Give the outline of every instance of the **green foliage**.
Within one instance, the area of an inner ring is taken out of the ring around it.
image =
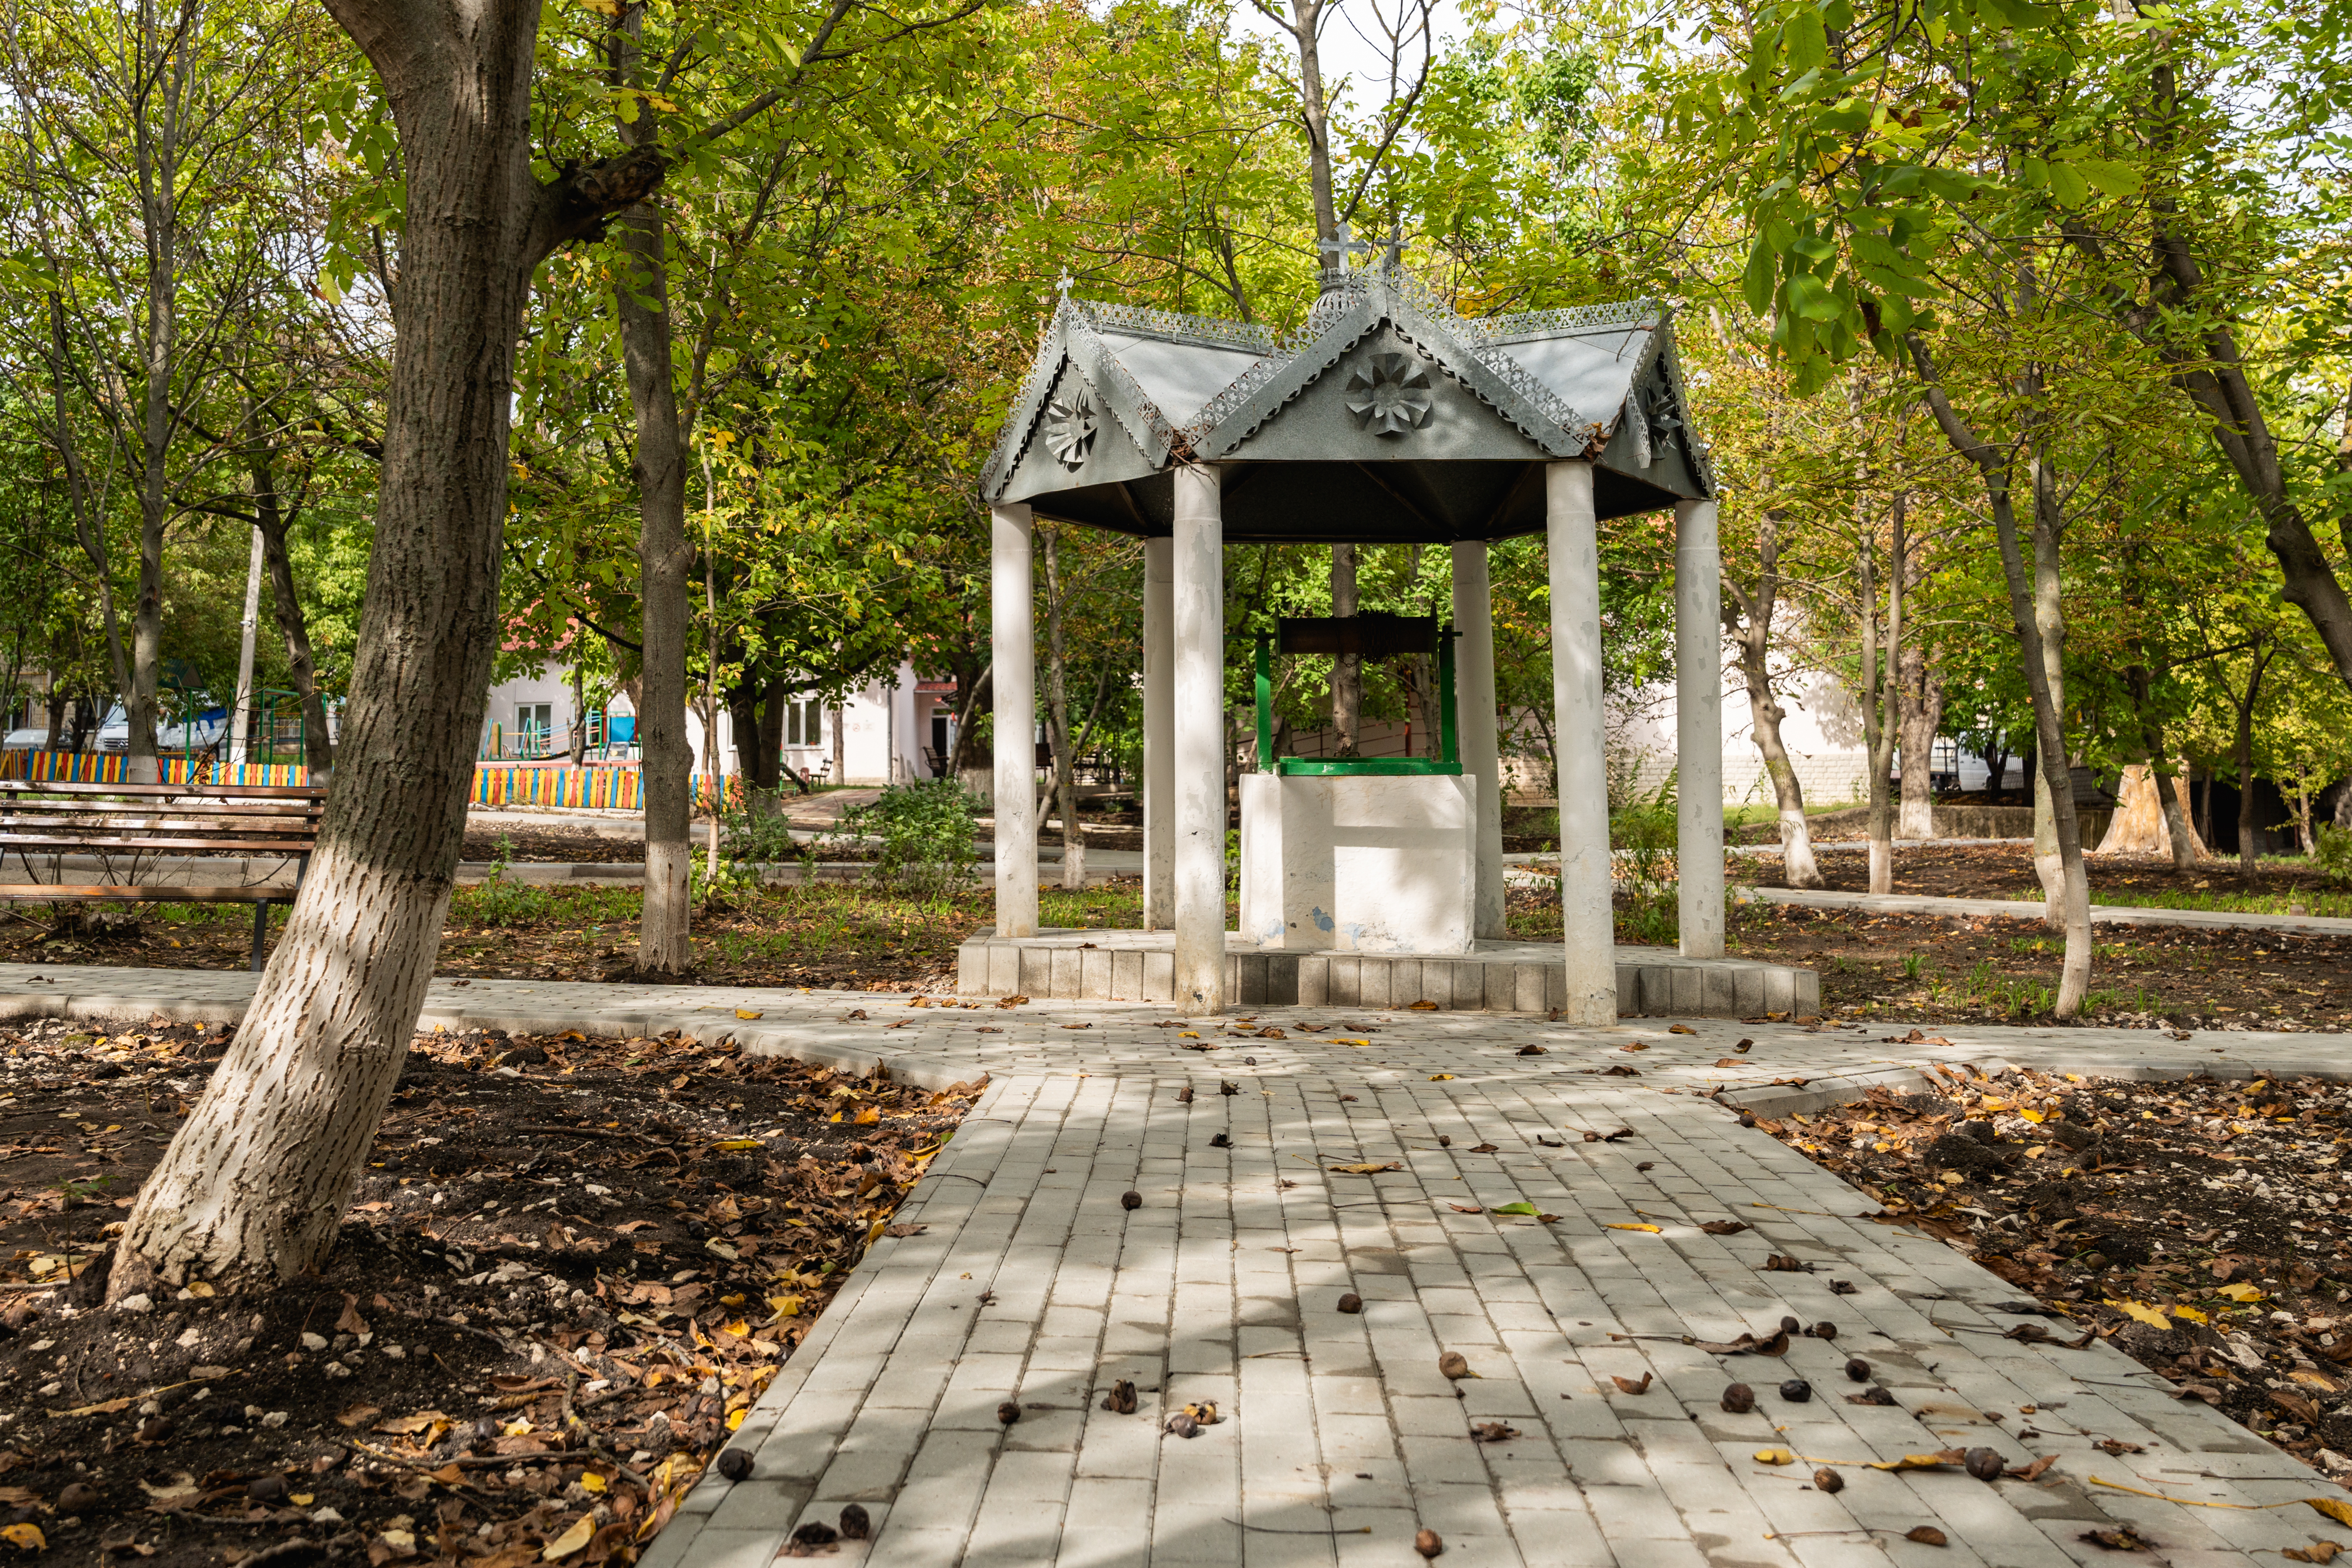
[[[453,898],[453,918],[496,927],[527,925],[545,918],[551,908],[549,889],[534,884],[510,880],[510,841],[501,833],[497,854],[487,878],[475,885],[459,889]]]
[[[852,808],[843,815],[843,831],[878,839],[878,855],[871,876],[876,883],[919,897],[934,897],[953,893],[972,883],[976,870],[976,812],[972,800],[955,779],[942,779],[887,787],[871,802]]]
[[[2352,889],[2352,829],[2321,823],[2314,829],[2313,865],[2334,887]]]

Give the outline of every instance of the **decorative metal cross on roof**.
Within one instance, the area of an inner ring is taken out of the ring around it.
[[[1353,238],[1349,225],[1343,222],[1338,225],[1335,237],[1318,241],[1317,248],[1324,255],[1326,271],[1345,271],[1349,257],[1369,255],[1374,247],[1370,243]]]

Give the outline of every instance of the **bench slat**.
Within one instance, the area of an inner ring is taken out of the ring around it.
[[[130,852],[176,850],[219,852],[230,851],[292,854],[311,852],[316,843],[314,836],[259,838],[240,835],[215,837],[105,838],[94,836],[53,837],[0,832],[0,850],[58,852],[79,851],[117,851]]]
[[[233,786],[116,782],[0,780],[0,793],[115,796],[208,797],[293,800],[323,800],[325,789],[310,786]]]
[[[91,901],[112,902],[173,902],[290,903],[296,889],[284,884],[245,887],[114,884],[80,885],[37,883],[0,884],[0,901],[34,902]]]

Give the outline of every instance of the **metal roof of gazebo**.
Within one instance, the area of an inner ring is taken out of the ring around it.
[[[1647,299],[1471,319],[1458,314],[1394,263],[1336,274],[1300,329],[1285,341],[1251,324],[1062,298],[982,480],[982,498],[1134,536],[1160,537],[1171,531],[1174,467],[1188,461],[1221,465],[1225,540],[1441,542],[1500,539],[1545,528],[1544,464],[1559,458],[1591,461],[1597,517],[1623,517],[1714,494],[1705,451],[1691,425],[1667,308]]]

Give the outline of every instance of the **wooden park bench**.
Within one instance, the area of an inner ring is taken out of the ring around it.
[[[0,782],[0,877],[12,856],[22,864],[26,882],[0,882],[0,900],[12,902],[250,903],[255,908],[250,967],[262,969],[269,905],[292,904],[316,844],[325,791],[310,787],[243,787],[122,783]],[[157,862],[191,856],[282,858],[294,863],[295,883],[247,882],[208,884],[155,879],[184,873],[175,864],[167,874]],[[83,884],[66,882],[63,855],[99,857],[102,880]]]

